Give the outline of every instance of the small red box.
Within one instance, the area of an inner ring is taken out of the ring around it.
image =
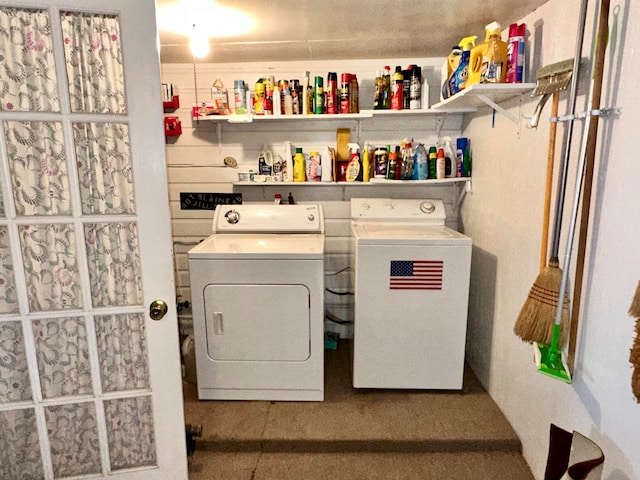
[[[164,118],[165,136],[179,136],[182,132],[181,123],[179,117],[173,116],[165,116]]]
[[[179,96],[175,95],[173,96],[172,96],[170,100],[166,101],[163,102],[163,106],[164,110],[174,110],[178,109],[180,105],[179,100]]]

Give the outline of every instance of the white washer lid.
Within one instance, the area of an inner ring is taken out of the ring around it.
[[[352,231],[358,245],[437,245],[441,246],[448,245],[472,245],[471,238],[446,226],[411,224],[404,224],[388,222],[353,222]]]
[[[213,234],[188,252],[189,259],[312,259],[323,259],[324,249],[324,234]]]

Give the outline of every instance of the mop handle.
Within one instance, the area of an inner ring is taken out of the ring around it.
[[[582,0],[576,44],[576,48],[573,65],[573,70],[570,89],[568,110],[570,114],[566,131],[564,146],[564,153],[559,166],[560,175],[558,181],[558,195],[556,201],[553,237],[551,247],[551,258],[558,260],[560,236],[561,229],[569,160],[571,149],[576,101],[579,78],[579,70],[585,30],[588,0]]]
[[[598,119],[589,114],[585,117],[579,164],[577,170],[576,181],[571,220],[567,241],[567,245],[560,286],[559,299],[556,310],[555,325],[560,326],[563,307],[563,301],[566,291],[571,258],[571,252],[576,226],[580,202],[580,198],[588,155],[595,155],[597,136]],[[608,21],[610,0],[602,0],[599,15],[599,22],[596,41],[597,46],[593,62],[594,69],[589,94],[589,104],[588,113],[600,108],[600,102],[603,77],[604,62],[608,33]]]

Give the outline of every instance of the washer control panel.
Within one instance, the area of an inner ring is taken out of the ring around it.
[[[436,225],[444,225],[446,219],[446,215],[443,201],[438,199],[396,199],[374,198],[351,198],[351,218],[355,221],[415,222]]]

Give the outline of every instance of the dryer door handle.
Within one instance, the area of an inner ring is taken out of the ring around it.
[[[215,335],[224,335],[224,329],[223,316],[222,312],[213,312],[214,332]]]

